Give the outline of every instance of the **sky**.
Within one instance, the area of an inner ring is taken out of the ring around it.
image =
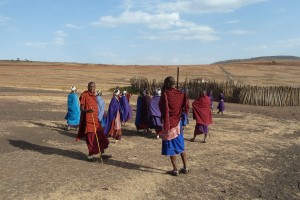
[[[300,0],[295,0],[0,0],[0,60],[13,60],[18,59],[23,60],[57,62],[69,62],[103,64],[138,65],[177,65],[208,64],[222,60],[250,58],[254,57],[284,55],[300,56],[300,28],[299,24],[300,16]]]

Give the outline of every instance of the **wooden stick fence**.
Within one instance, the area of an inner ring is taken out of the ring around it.
[[[222,91],[224,92],[226,102],[231,102],[235,103],[255,105],[262,106],[300,106],[300,88],[296,88],[284,86],[275,86],[263,87],[247,85],[237,85],[231,79],[225,82],[207,81],[203,82],[201,78],[188,80],[187,77],[183,83],[179,83],[179,88],[188,89],[189,96],[192,100],[199,96],[199,92],[203,89],[205,89],[208,91],[213,91],[215,97]],[[131,91],[136,92],[146,89],[150,90],[151,93],[157,88],[161,88],[162,84],[162,81],[157,81],[154,79],[149,81],[146,77],[135,77],[130,80],[131,87]],[[218,100],[217,98],[213,99]]]

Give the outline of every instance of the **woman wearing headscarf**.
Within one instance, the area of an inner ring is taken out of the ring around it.
[[[74,86],[71,87],[71,91],[68,95],[67,103],[68,109],[68,111],[65,117],[65,118],[67,121],[68,126],[68,130],[70,130],[72,125],[73,126],[77,127],[79,125],[80,119],[80,106],[78,96],[76,92],[76,87]]]

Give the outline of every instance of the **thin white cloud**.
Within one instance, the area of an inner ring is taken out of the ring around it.
[[[65,31],[57,30],[59,31],[55,31],[54,34],[58,37],[63,37],[61,38],[66,37],[69,35],[64,32]]]
[[[260,2],[264,1],[266,0],[175,0],[164,3],[159,3],[157,6],[158,10],[163,11],[181,12],[188,13],[204,13],[225,12],[231,12],[242,7]]]
[[[83,26],[79,26],[72,24],[65,24],[65,27],[73,29],[83,29],[84,27]]]
[[[151,33],[141,36],[144,38],[154,40],[172,40],[189,39],[200,40],[204,41],[217,40],[218,38],[214,36],[215,32],[214,29],[208,26],[198,25],[192,22],[181,20],[179,13],[151,14],[144,12],[140,11],[132,12],[127,10],[117,17],[105,16],[100,18],[99,21],[93,23],[93,25],[98,26],[107,26],[114,27],[123,24],[141,24],[146,26],[150,29],[165,30],[159,33]]]
[[[251,34],[255,32],[251,31],[236,29],[238,30],[233,30],[228,33],[230,33],[236,35],[240,35]]]
[[[261,49],[268,49],[268,46],[266,45],[259,45],[258,48]]]
[[[155,35],[151,34],[144,34],[142,37],[146,39],[155,40],[191,40],[210,41],[218,40],[221,39],[214,35],[215,31],[211,28],[207,26],[201,26],[193,25],[195,26],[190,26],[182,27],[175,29],[161,32]]]
[[[114,58],[118,58],[119,56],[115,53],[110,50],[107,50],[102,52],[101,51],[100,56]]]
[[[284,40],[277,41],[277,44],[283,47],[289,47],[287,48],[293,47],[300,46],[300,37],[296,38],[291,38]]]
[[[31,47],[40,48],[45,48],[49,46],[61,46],[65,44],[65,37],[69,36],[63,31],[59,30],[54,32],[55,37],[52,41],[48,42],[25,42],[21,44],[27,46]]]
[[[165,29],[169,28],[181,19],[180,18],[179,13],[169,13],[151,14],[141,11],[134,11],[134,12],[125,10],[127,11],[123,12],[119,17],[107,16],[101,17],[97,22],[93,22],[92,25],[97,26],[101,25],[104,26],[108,26],[113,27],[124,24],[145,24],[148,28],[159,29]]]

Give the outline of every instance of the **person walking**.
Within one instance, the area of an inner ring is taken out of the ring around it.
[[[204,138],[202,142],[205,143],[206,143],[206,139],[209,132],[209,128],[208,127],[211,123],[212,125],[212,113],[210,109],[210,98],[206,95],[206,91],[204,90],[203,89],[200,93],[200,96],[194,101],[192,105],[193,109],[193,119],[197,120],[196,121],[196,123],[194,131],[194,136],[191,140],[193,143],[195,140],[197,135],[202,134],[204,134]]]

